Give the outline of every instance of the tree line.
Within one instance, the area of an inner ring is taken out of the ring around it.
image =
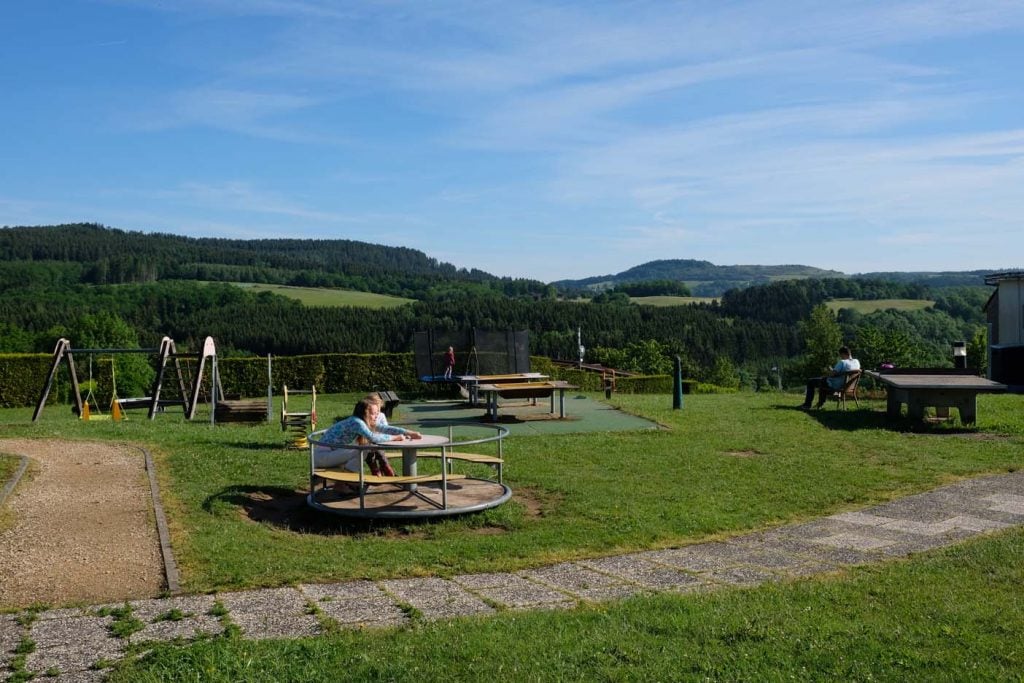
[[[344,288],[421,299],[453,298],[452,290],[469,289],[481,295],[535,298],[554,297],[554,288],[539,281],[495,276],[476,269],[461,269],[410,248],[385,246],[350,240],[267,239],[239,240],[216,238],[195,238],[166,234],[125,231],[88,223],[49,226],[0,228],[0,263],[19,265],[21,274],[37,277],[58,273],[62,280],[96,285],[138,283],[171,280],[199,280],[264,283],[297,286]]]
[[[983,287],[935,288],[923,282],[852,278],[786,280],[729,291],[716,303],[669,307],[630,305],[628,294],[681,293],[686,285],[669,281],[626,284],[589,302],[557,300],[553,288],[534,281],[499,278],[438,263],[419,252],[341,240],[207,240],[124,232],[87,224],[51,228],[0,228],[0,352],[50,352],[57,337],[102,339],[108,326],[120,341],[127,336],[143,347],[155,347],[164,334],[173,337],[181,348],[196,348],[207,335],[215,337],[222,352],[232,355],[404,352],[412,350],[414,334],[418,330],[529,329],[532,353],[558,359],[578,358],[578,330],[588,350],[588,359],[642,372],[664,372],[678,355],[688,376],[717,383],[761,385],[772,371],[798,376],[815,370],[809,331],[827,320],[869,365],[885,359],[898,359],[901,365],[948,365],[950,341],[975,339],[983,324],[982,307],[990,291]],[[307,286],[340,286],[402,294],[419,301],[396,309],[306,307],[296,301],[265,292],[256,294],[217,280],[275,282]],[[935,306],[915,311],[821,311],[823,302],[834,299],[930,299]],[[366,272],[369,263],[378,264],[377,272]]]

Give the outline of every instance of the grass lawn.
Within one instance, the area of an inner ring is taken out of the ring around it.
[[[868,314],[880,310],[894,309],[899,310],[922,310],[934,305],[935,301],[908,299],[888,299],[866,300],[840,299],[834,299],[824,303],[835,313],[843,308],[853,309],[863,314]]]
[[[0,490],[4,489],[4,486],[13,475],[19,463],[19,459],[15,457],[11,457],[0,454]]]
[[[826,515],[929,489],[957,478],[1014,470],[1024,464],[1024,420],[1019,396],[980,395],[977,428],[887,426],[883,401],[862,402],[863,410],[801,412],[796,394],[687,395],[682,411],[671,411],[671,396],[614,396],[613,403],[665,425],[663,430],[508,437],[506,481],[515,492],[511,502],[485,513],[443,521],[409,524],[360,524],[320,516],[300,506],[286,522],[254,522],[244,511],[253,498],[297,501],[307,485],[307,453],[288,450],[279,425],[212,427],[201,419],[189,424],[170,411],[151,423],[137,411],[124,423],[81,423],[64,407],[51,406],[33,426],[30,408],[0,410],[0,437],[118,440],[142,444],[154,454],[184,588],[192,592],[342,580],[514,570],[572,559],[691,543]],[[158,645],[141,662],[124,661],[111,673],[115,681],[511,680],[1017,680],[1024,665],[1019,635],[1024,627],[1024,532],[1013,530],[940,551],[809,579],[695,595],[655,595],[567,611],[501,612],[497,616],[428,624],[414,616],[412,626],[390,631],[335,631],[319,638],[251,642],[232,633],[183,646]],[[317,401],[322,420],[349,412],[354,396],[323,396]]]
[[[202,418],[189,424],[170,411],[151,423],[136,411],[126,423],[80,422],[64,407],[49,407],[38,424],[28,424],[29,409],[0,411],[0,436],[115,439],[143,444],[154,454],[185,590],[204,591],[359,578],[386,578],[514,570],[566,560],[677,545],[764,528],[859,507],[930,488],[959,477],[1020,467],[1024,429],[1018,396],[980,396],[978,430],[931,429],[923,433],[887,429],[880,400],[865,410],[802,412],[795,394],[688,395],[682,411],[672,411],[670,396],[615,396],[614,401],[628,411],[645,415],[668,427],[662,430],[510,437],[506,442],[506,481],[515,492],[510,503],[477,515],[425,523],[355,523],[314,512],[300,503],[308,484],[308,453],[286,449],[287,438],[278,425],[210,427]],[[254,522],[246,512],[254,498],[297,504],[284,522]],[[352,396],[324,396],[317,402],[322,421],[351,412]]]
[[[246,641],[236,636],[200,641],[187,647],[158,645],[140,661],[123,660],[108,681],[286,681],[376,680],[647,681],[918,680],[939,681],[1018,680],[1024,667],[1024,651],[1019,636],[1024,626],[1024,563],[1024,532],[1013,531],[905,560],[847,570],[827,577],[693,596],[659,595],[569,611],[505,612],[493,617],[415,624],[400,630],[343,631],[317,638],[283,641]]]
[[[0,454],[0,497],[8,483],[14,476],[20,462],[19,458]],[[12,517],[5,507],[0,508],[0,532],[6,529],[12,522]]]
[[[246,289],[253,293],[268,292],[299,300],[305,305],[334,307],[347,306],[373,308],[392,308],[415,302],[414,300],[405,298],[367,292],[324,288],[297,287],[282,285],[251,283],[230,283],[236,286]]]

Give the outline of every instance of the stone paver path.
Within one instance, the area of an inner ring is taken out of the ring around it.
[[[31,672],[51,675],[53,681],[97,681],[103,678],[102,665],[122,657],[128,644],[220,634],[228,623],[237,626],[245,639],[313,637],[330,625],[359,628],[403,625],[414,617],[430,620],[494,613],[498,610],[568,609],[585,602],[610,600],[657,591],[688,593],[732,586],[747,586],[832,571],[842,567],[880,561],[954,544],[990,531],[1024,525],[1024,472],[968,480],[879,506],[717,542],[568,563],[513,573],[462,575],[450,579],[432,578],[348,582],[130,602],[133,617],[145,626],[124,639],[112,634],[116,615],[100,616],[101,608],[63,609],[0,616],[0,671],[7,672],[19,646],[28,638],[36,645],[23,664]]]

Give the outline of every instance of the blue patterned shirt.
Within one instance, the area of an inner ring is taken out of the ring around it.
[[[376,431],[371,430],[363,420],[355,416],[350,416],[337,422],[324,432],[319,441],[321,445],[331,448],[340,448],[353,445],[360,436],[374,443],[382,443],[393,440],[394,436],[405,434],[405,429],[388,425],[385,421]]]

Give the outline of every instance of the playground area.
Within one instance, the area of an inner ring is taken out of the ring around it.
[[[545,590],[554,607],[558,589],[584,597],[579,581],[599,592],[598,580],[611,581],[627,595],[657,590],[661,580],[674,579],[676,588],[704,587],[703,570],[661,566],[666,558],[685,557],[693,544],[703,544],[710,554],[721,547],[711,539],[776,539],[778,526],[803,521],[806,533],[834,544],[858,542],[867,532],[839,537],[810,519],[864,510],[882,501],[895,501],[887,516],[911,515],[931,534],[931,508],[909,510],[897,499],[948,483],[1019,468],[1023,433],[1017,396],[980,396],[979,424],[969,429],[894,430],[886,421],[884,401],[861,401],[860,409],[805,412],[792,407],[794,396],[782,394],[689,395],[682,410],[673,410],[669,395],[615,395],[610,402],[593,393],[567,396],[574,420],[509,420],[503,449],[504,479],[515,494],[500,506],[451,518],[418,521],[354,520],[323,514],[307,505],[309,466],[308,452],[294,448],[278,422],[209,424],[201,408],[194,422],[168,412],[143,420],[85,422],[64,408],[32,424],[29,409],[0,409],[2,452],[24,452],[33,460],[70,458],[94,469],[96,477],[62,473],[49,477],[37,461],[4,505],[0,548],[33,507],[53,529],[38,529],[33,544],[52,553],[27,565],[0,564],[5,572],[49,571],[36,585],[49,588],[81,582],[78,593],[25,589],[25,596],[2,605],[14,609],[45,600],[50,608],[131,600],[148,634],[164,629],[148,605],[163,589],[158,566],[155,587],[110,579],[126,573],[129,554],[141,546],[153,558],[159,553],[150,518],[121,515],[116,504],[91,504],[105,513],[89,530],[64,536],[53,533],[81,512],[63,503],[130,502],[136,494],[99,465],[101,452],[117,453],[119,470],[139,480],[145,474],[139,445],[152,454],[160,484],[183,597],[160,601],[162,614],[178,606],[192,614],[176,624],[206,627],[217,594],[249,638],[309,637],[319,644],[318,618],[361,627],[358,614],[379,614],[379,602],[369,602],[361,612],[344,600],[317,603],[325,617],[305,614],[295,586],[313,596],[342,581],[354,591],[385,590],[433,618],[457,613],[445,596],[504,604],[517,619],[530,618],[536,634],[574,632],[589,610],[556,610],[548,616],[526,617],[518,600]],[[424,427],[465,419],[466,429],[481,428],[481,409],[454,402],[413,401],[400,404],[393,421]],[[738,600],[737,615],[751,614],[745,591],[721,591],[751,575],[738,572],[698,602],[674,589],[659,610],[690,610],[710,599]],[[275,602],[261,622],[251,621],[243,597],[252,592],[254,600],[289,595],[288,618],[312,625],[310,631],[286,630]],[[810,614],[827,614],[849,550],[825,546],[833,564]],[[356,395],[325,394],[316,398],[321,424],[350,413]],[[50,617],[30,629],[41,648],[27,666],[41,672],[60,647],[42,639]],[[783,613],[804,594],[798,583],[780,598],[772,577],[770,614]],[[121,544],[125,553],[104,556],[99,543],[119,526],[134,530]],[[920,534],[870,528],[885,544],[893,533],[905,534],[907,553]],[[92,593],[85,579],[102,578],[121,593]],[[955,568],[943,571],[952,592],[965,581]],[[186,648],[221,648],[217,636],[192,643]],[[51,609],[91,624],[111,619]],[[494,621],[473,622],[473,629],[504,623],[505,616],[485,611]],[[910,608],[899,608],[907,626],[922,623]],[[744,557],[773,561],[758,545]],[[973,508],[962,514],[957,523],[977,525]],[[852,589],[850,604],[858,604],[870,592]],[[503,649],[512,646],[519,636],[496,636]],[[548,583],[528,593],[529,576]],[[888,546],[870,552],[882,563]],[[511,412],[537,410],[526,401]],[[941,604],[964,604],[969,594]],[[984,500],[985,505],[1006,506],[1006,501]],[[821,630],[820,616],[807,627]],[[11,618],[11,633],[22,633]]]

